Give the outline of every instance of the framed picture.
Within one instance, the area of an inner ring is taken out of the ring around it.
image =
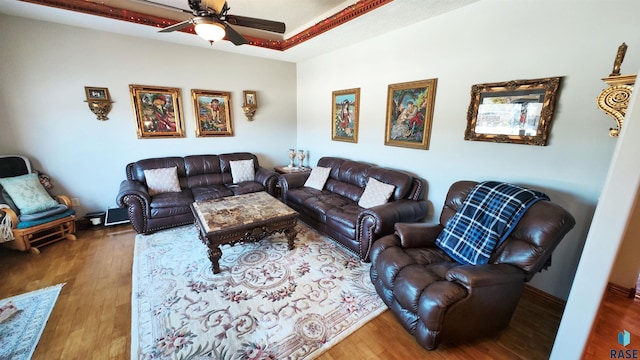
[[[185,136],[181,105],[180,92],[179,88],[158,87],[139,85],[130,85],[130,94],[136,121],[137,132],[138,138],[152,138],[183,137]]]
[[[413,148],[428,150],[429,146],[431,128],[436,91],[437,79],[428,79],[419,81],[409,82],[389,85],[388,90],[385,141],[385,145]]]
[[[357,143],[358,133],[359,114],[360,92],[360,88],[356,88],[337,91],[333,91],[332,96],[332,140],[337,141],[341,141]]]
[[[243,91],[244,104],[242,105],[244,106],[248,105],[249,106],[253,106],[257,107],[258,105],[256,92],[254,91]]]
[[[231,93],[227,92],[200,90],[191,90],[193,105],[197,137],[222,136],[233,136],[233,125],[231,109]]]
[[[467,128],[465,132],[465,140],[486,141],[505,143],[514,143],[545,146],[547,142],[550,127],[554,112],[555,104],[560,83],[561,77],[527,80],[520,80],[497,83],[477,84],[472,86],[471,93],[471,99],[467,115]]]
[[[87,101],[111,101],[108,89],[107,88],[95,87],[91,87],[85,86],[85,90],[87,99]]]

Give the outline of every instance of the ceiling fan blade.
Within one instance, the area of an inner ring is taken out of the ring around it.
[[[221,14],[222,11],[226,3],[226,0],[201,0],[202,7],[203,6],[212,9],[217,13],[215,14]]]
[[[286,27],[285,23],[274,21],[254,18],[234,15],[226,15],[226,21],[231,24],[240,26],[253,28],[281,34],[285,32]]]
[[[246,38],[245,38],[228,24],[225,24],[225,26],[226,38],[234,44],[236,45],[240,45],[247,44],[248,42]]]
[[[162,29],[162,30],[158,31],[162,33],[170,32],[183,29],[193,24],[193,19],[189,19]]]

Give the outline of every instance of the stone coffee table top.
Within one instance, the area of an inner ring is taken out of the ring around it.
[[[257,192],[194,203],[193,207],[198,216],[201,220],[205,232],[209,233],[232,227],[237,227],[249,224],[254,224],[264,220],[298,214],[295,211],[265,192]]]

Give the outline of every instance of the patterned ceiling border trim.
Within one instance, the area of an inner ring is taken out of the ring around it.
[[[276,50],[283,51],[300,44],[377,8],[394,0],[359,0],[354,4],[323,20],[295,35],[285,40],[269,40],[245,35],[250,45]],[[178,21],[111,6],[86,0],[20,0],[20,1],[98,16],[161,28],[165,28],[181,21]],[[196,35],[192,27],[188,27],[179,31]]]

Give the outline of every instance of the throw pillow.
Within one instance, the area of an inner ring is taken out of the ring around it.
[[[230,161],[231,172],[233,181],[234,185],[235,184],[248,181],[254,181],[255,177],[254,163],[252,158],[248,160]]]
[[[31,173],[19,176],[0,179],[0,183],[4,189],[9,195],[22,214],[32,214],[57,206],[58,202],[50,196],[40,182],[36,174]]]
[[[395,186],[381,182],[370,176],[364,191],[358,203],[358,205],[364,208],[369,208],[381,205],[387,203],[389,199],[395,188]]]
[[[311,172],[304,185],[305,187],[309,187],[314,188],[318,190],[322,190],[330,174],[331,168],[321,167],[313,168]]]
[[[177,167],[172,167],[170,168],[163,168],[147,170],[144,170],[145,177],[149,193],[152,196],[162,193],[175,192],[181,192],[180,185],[177,174]]]

